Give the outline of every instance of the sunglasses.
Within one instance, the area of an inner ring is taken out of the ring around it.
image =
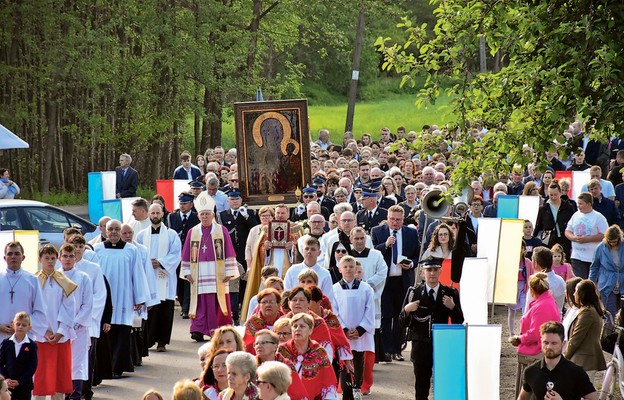
[[[347,252],[347,250],[345,249],[336,249],[335,252],[338,253],[346,254]]]
[[[314,195],[303,195],[303,198],[314,198]]]

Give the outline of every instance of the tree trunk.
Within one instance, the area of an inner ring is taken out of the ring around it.
[[[57,103],[51,98],[55,96],[50,95],[46,102],[45,108],[47,125],[47,134],[45,137],[45,151],[43,161],[42,177],[40,190],[42,194],[48,194],[50,191],[50,184],[52,168],[52,161],[54,145],[57,134]]]

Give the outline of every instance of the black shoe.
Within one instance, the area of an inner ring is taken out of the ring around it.
[[[189,319],[189,315],[187,314],[182,314],[182,319]]]
[[[196,341],[197,342],[204,342],[204,336],[202,333],[198,332],[192,332],[191,335],[191,339]]]
[[[404,357],[399,353],[400,354],[394,354],[392,355],[392,359],[398,361],[404,361]]]
[[[120,379],[122,377],[122,373],[120,373],[112,372],[112,379]]]
[[[381,358],[380,362],[392,362],[392,355],[389,353],[385,353],[383,357]]]
[[[157,348],[157,352],[166,352],[166,348],[165,345],[158,345]],[[202,339],[203,341],[203,338]]]

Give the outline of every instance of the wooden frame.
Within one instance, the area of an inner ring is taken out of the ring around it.
[[[275,203],[296,204],[298,200],[295,192],[302,189],[311,180],[310,157],[310,140],[308,124],[307,99],[291,100],[234,103],[234,107],[239,185],[244,202],[251,206]]]

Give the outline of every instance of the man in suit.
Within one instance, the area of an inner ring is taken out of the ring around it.
[[[200,222],[196,212],[193,211],[193,203],[194,197],[191,193],[183,192],[178,196],[179,204],[179,209],[170,213],[167,218],[166,225],[177,233],[180,239],[181,243],[185,243],[186,237],[191,228]],[[182,308],[182,315],[183,319],[189,319],[188,315],[190,304],[190,285],[188,281],[180,278],[180,264],[175,272],[178,277],[177,286],[177,296]]]
[[[370,234],[371,230],[379,225],[388,218],[388,212],[385,208],[378,207],[377,200],[378,190],[367,186],[362,186],[362,205],[363,209],[357,212],[357,225],[363,227],[368,234]]]
[[[322,176],[318,176],[314,178],[313,183],[316,188],[317,192],[317,201],[321,206],[326,208],[329,212],[329,213],[333,212],[333,208],[337,203],[327,195],[325,184],[326,180]],[[328,219],[329,215],[324,218]]]
[[[466,221],[466,226],[467,228],[465,240],[470,247],[470,253],[468,256],[472,257],[476,257],[477,253],[477,248],[478,226],[479,218],[483,217],[484,202],[481,196],[474,196],[470,205],[470,211],[467,216]],[[458,238],[461,240],[464,238]]]
[[[253,227],[259,224],[259,219],[254,211],[242,206],[241,192],[238,190],[231,190],[228,194],[228,199],[229,209],[220,212],[220,220],[222,225],[228,229],[236,255],[237,262],[241,264],[246,272],[247,266],[245,258],[245,249],[248,237],[250,232]],[[243,301],[240,295],[237,302],[232,301],[232,309],[234,321],[238,321],[239,304]],[[246,280],[241,279],[239,285],[239,293],[245,293],[246,285]]]
[[[123,153],[120,157],[119,162],[120,166],[116,168],[116,198],[136,197],[136,192],[139,184],[138,177],[138,172],[130,166],[132,161],[131,155]]]
[[[433,362],[433,349],[431,335],[431,324],[447,324],[450,317],[452,324],[461,324],[464,320],[463,313],[460,307],[459,294],[456,289],[440,284],[439,279],[441,272],[442,260],[433,258],[423,261],[422,272],[425,281],[410,288],[406,302],[402,307],[401,320],[403,326],[409,327],[407,339],[412,341],[410,358],[413,364],[415,379],[415,400],[428,400]]]
[[[388,267],[388,274],[381,299],[381,331],[383,347],[386,354],[386,361],[389,357],[400,362],[404,360],[400,352],[401,341],[400,334],[399,315],[402,309],[403,302],[407,289],[415,283],[414,269],[419,257],[420,243],[416,229],[403,226],[404,216],[404,211],[401,206],[395,205],[388,210],[387,225],[374,227],[371,234],[374,248],[381,252]]]
[[[199,168],[192,164],[192,155],[187,151],[183,151],[180,156],[181,165],[177,167],[174,171],[173,175],[173,179],[194,180],[203,174]]]

